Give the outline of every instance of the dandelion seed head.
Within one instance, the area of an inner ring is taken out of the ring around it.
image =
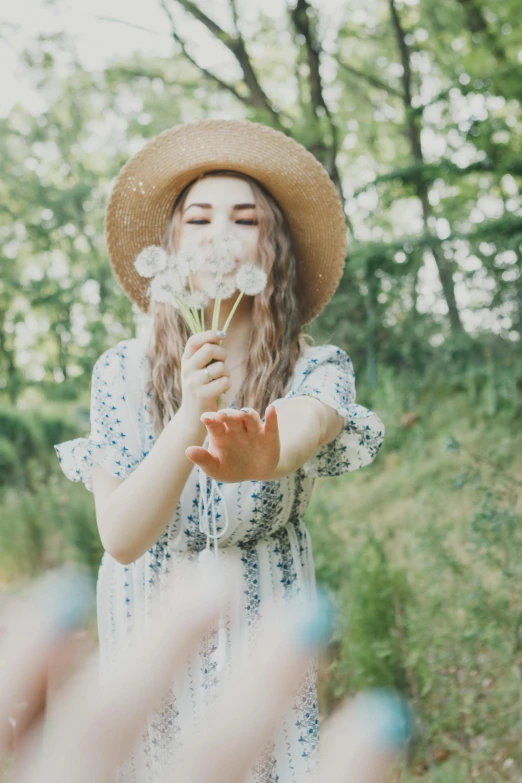
[[[236,290],[236,286],[233,281],[223,280],[217,280],[213,278],[204,285],[204,291],[210,298],[214,300],[218,299],[222,300],[231,298]]]
[[[236,258],[242,250],[243,242],[232,234],[224,234],[214,240],[207,256],[206,263],[216,275],[222,276],[234,271],[236,264]]]
[[[151,298],[159,302],[167,302],[174,303],[174,297],[176,296],[183,300],[185,295],[185,288],[179,276],[175,270],[168,269],[157,274],[153,279],[149,288]]]
[[[206,262],[206,252],[201,248],[197,247],[181,249],[174,257],[174,261],[175,265],[187,270],[186,273],[188,277],[189,272],[196,272],[204,266]]]
[[[186,302],[189,307],[198,308],[204,308],[208,305],[209,301],[208,295],[201,291],[194,291],[193,293],[187,294],[186,298]]]
[[[134,263],[135,268],[139,275],[146,278],[150,278],[167,268],[168,262],[168,254],[164,249],[156,245],[152,245],[145,248],[138,254]]]
[[[239,269],[235,278],[236,287],[245,294],[251,296],[259,295],[266,287],[268,278],[266,272],[260,268],[253,265],[242,265]]]
[[[219,248],[222,248],[232,255],[236,255],[240,253],[243,243],[240,239],[233,234],[228,233],[217,239],[219,240],[213,244]]]

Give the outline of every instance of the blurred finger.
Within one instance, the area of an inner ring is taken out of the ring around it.
[[[67,634],[83,622],[94,607],[93,581],[81,572],[69,569],[49,573],[24,592],[11,599],[4,608],[0,621],[4,631],[1,656],[3,665],[0,671],[0,751],[8,750],[13,721],[16,726],[17,741],[21,740],[25,731],[39,716],[45,706],[49,663],[61,647],[67,646]]]
[[[189,742],[183,779],[192,783],[242,783],[266,742],[270,739],[282,718],[320,646],[329,638],[332,621],[331,605],[321,595],[318,608],[305,618],[302,610],[291,606],[269,605],[259,626],[254,650],[241,670],[221,684],[218,705],[205,732]],[[201,754],[201,747],[205,747],[205,753]]]
[[[150,625],[151,631],[147,637],[133,637],[128,647],[120,653],[103,688],[99,688],[96,670],[91,666],[81,686],[64,695],[58,708],[52,742],[45,767],[38,778],[41,783],[60,783],[72,780],[78,783],[109,780],[134,746],[147,716],[160,701],[176,674],[186,663],[187,658],[195,653],[202,637],[217,621],[220,611],[239,594],[240,568],[233,563],[228,564],[227,572],[210,562],[182,566],[165,590],[160,603],[152,614]]]
[[[345,703],[329,720],[323,728],[317,782],[322,783],[380,783],[389,779],[390,770],[398,759],[410,736],[412,723],[410,711],[406,703],[399,695],[389,691],[371,691],[361,694]]]

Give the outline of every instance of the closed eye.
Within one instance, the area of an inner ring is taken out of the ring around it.
[[[242,219],[235,221],[237,224],[244,225],[257,225],[257,220],[251,219],[253,220]],[[202,219],[197,219],[193,220],[187,221],[187,223],[192,224],[196,224],[200,225],[204,224],[208,224],[210,221]]]

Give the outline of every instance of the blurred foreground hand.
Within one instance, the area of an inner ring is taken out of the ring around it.
[[[73,636],[94,609],[94,588],[90,580],[79,571],[68,569],[50,573],[22,593],[5,599],[0,609],[0,754],[11,762],[11,783],[111,783],[120,764],[131,751],[146,717],[157,705],[189,655],[196,654],[202,635],[217,626],[220,612],[240,597],[240,571],[228,566],[226,574],[212,563],[188,564],[171,579],[155,609],[148,638],[137,638],[119,657],[101,689],[99,681],[97,651],[79,666],[70,681],[66,680],[53,700],[50,721],[46,701],[49,668],[57,659],[67,672],[67,659],[74,656]],[[258,754],[277,728],[279,717],[288,706],[311,657],[327,640],[329,625],[325,603],[319,599],[319,607],[305,614],[280,605],[267,606],[258,630],[258,640],[246,663],[220,684],[217,701],[203,728],[185,745],[183,760],[158,783],[183,779],[184,783],[243,783]],[[315,778],[316,783],[384,783],[410,735],[410,714],[403,700],[388,692],[369,692],[345,703],[321,729],[321,752]]]

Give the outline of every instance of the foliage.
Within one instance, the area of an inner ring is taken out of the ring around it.
[[[419,389],[413,406],[418,418],[396,435],[372,467],[350,477],[351,482],[333,478],[318,489],[304,518],[312,534],[318,579],[334,587],[341,618],[321,679],[320,698],[324,714],[330,712],[346,695],[368,686],[393,684],[410,697],[417,715],[416,738],[409,769],[428,780],[446,780],[440,765],[448,767],[448,780],[517,780],[522,762],[519,748],[522,728],[520,651],[522,606],[520,482],[520,410],[505,397],[494,411],[470,409],[466,387],[450,389],[450,379],[439,380],[429,392]],[[389,377],[383,393],[382,415],[386,423],[396,418],[410,394],[400,379]]]

